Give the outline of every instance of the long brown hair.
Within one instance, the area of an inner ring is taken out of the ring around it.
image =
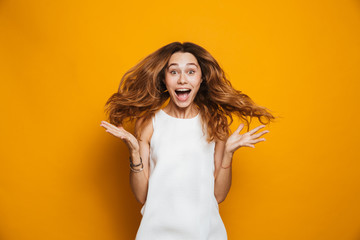
[[[209,52],[202,47],[191,42],[173,42],[160,48],[143,59],[137,64],[126,72],[121,79],[118,91],[111,96],[105,104],[109,122],[117,126],[121,125],[126,121],[131,121],[142,118],[140,129],[144,126],[147,121],[159,110],[169,97],[164,81],[165,77],[165,71],[169,60],[173,53],[178,52],[187,52],[193,54],[196,58],[200,66],[203,80],[194,101],[199,109],[202,122],[206,125],[208,136],[207,140],[211,141],[215,139],[225,140],[230,132],[230,126],[233,121],[232,113],[236,115],[247,123],[248,132],[252,117],[257,117],[262,124],[268,124],[271,120],[275,118],[267,109],[254,103],[250,97],[240,91],[234,89],[228,79],[227,79],[223,70]],[[264,122],[262,118],[266,118],[267,122]],[[250,123],[247,118],[250,117]]]

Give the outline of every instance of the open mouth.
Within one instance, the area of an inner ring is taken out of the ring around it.
[[[180,101],[186,101],[189,96],[189,95],[191,91],[191,89],[179,89],[175,90],[175,93],[177,97]]]

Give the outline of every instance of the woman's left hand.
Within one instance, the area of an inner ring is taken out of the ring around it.
[[[261,125],[253,129],[248,132],[243,134],[239,134],[245,124],[241,123],[235,132],[227,139],[225,151],[232,154],[239,148],[244,146],[249,147],[256,148],[253,144],[257,143],[261,141],[265,141],[265,138],[263,138],[257,139],[264,134],[269,132],[269,130],[267,130],[254,134],[256,132],[260,129],[264,127],[265,127],[265,125]]]

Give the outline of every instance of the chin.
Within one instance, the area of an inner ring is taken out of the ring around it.
[[[190,106],[192,104],[190,103],[182,102],[178,103],[180,102],[174,102],[174,106],[175,105],[180,108],[186,108]]]
[[[180,108],[186,108],[192,105],[193,103],[193,101],[187,101],[183,102],[177,100],[177,98],[174,102],[174,100],[171,101],[175,104],[174,105]]]

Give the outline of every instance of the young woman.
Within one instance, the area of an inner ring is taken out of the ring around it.
[[[229,127],[233,120],[232,114],[236,115],[247,123],[248,131],[250,123],[246,117],[257,117],[262,124],[266,124],[276,118],[264,107],[258,106],[246,95],[234,89],[217,62],[210,53],[200,46],[190,42],[173,42],[157,50],[142,60],[122,77],[118,91],[106,103],[109,122],[102,121],[101,125],[106,131],[124,141],[129,149],[130,157],[130,185],[137,200],[143,205],[141,209],[142,219],[136,236],[136,240],[173,240],[177,239],[222,240],[227,239],[227,233],[219,212],[218,204],[225,200],[231,186],[232,158],[235,151],[241,147],[256,147],[253,145],[266,139],[260,137],[269,131],[256,132],[266,126],[261,125],[243,134],[239,134],[245,124],[240,125],[234,133],[230,135]],[[135,136],[123,128],[123,122],[135,120]],[[264,123],[260,117],[266,118],[268,122]]]

